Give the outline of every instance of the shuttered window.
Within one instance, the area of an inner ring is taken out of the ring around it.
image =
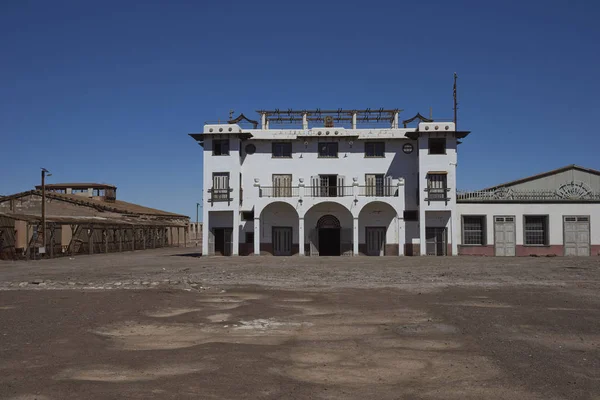
[[[273,197],[292,197],[292,175],[288,174],[273,174]]]

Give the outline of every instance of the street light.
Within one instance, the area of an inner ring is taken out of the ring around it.
[[[43,249],[42,252],[45,253],[46,241],[46,235],[45,237],[46,229],[46,213],[45,208],[46,204],[45,185],[45,179],[47,175],[49,177],[53,175],[45,168],[41,168],[41,175],[42,197],[42,206],[41,210],[42,224],[42,228],[41,232]]]

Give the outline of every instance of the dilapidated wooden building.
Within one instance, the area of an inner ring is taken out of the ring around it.
[[[52,190],[46,190],[45,196],[46,232],[42,235],[42,190],[33,190],[0,198],[0,258],[7,259],[53,257],[64,255],[89,254],[149,249],[153,248],[185,246],[188,239],[189,217],[122,201],[116,199],[116,187],[110,186],[109,195],[99,196],[95,190],[95,186],[106,188],[107,185],[88,184],[90,190],[82,190],[79,184],[52,184]],[[70,188],[78,185],[79,189],[75,192]]]

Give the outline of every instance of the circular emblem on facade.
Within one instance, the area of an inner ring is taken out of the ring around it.
[[[223,130],[223,128],[219,128],[219,132],[222,132]]]
[[[435,128],[435,130],[438,130],[439,128],[440,127],[436,125]]]
[[[209,132],[213,132],[213,128],[211,128],[210,127]]]
[[[497,199],[512,199],[513,195],[513,193],[512,189],[504,187],[500,188],[498,188],[494,193],[494,198]]]
[[[231,127],[228,129],[230,133],[231,131],[232,133],[232,128]]]
[[[253,144],[249,144],[245,146],[245,150],[247,154],[251,155],[255,153],[256,149],[256,146]]]
[[[586,183],[578,181],[571,181],[573,182],[566,183],[560,186],[557,190],[557,194],[560,198],[565,199],[581,199],[589,197],[592,193],[591,189]]]
[[[405,154],[409,154],[413,152],[414,148],[412,144],[408,143],[407,143],[403,145],[402,149]]]

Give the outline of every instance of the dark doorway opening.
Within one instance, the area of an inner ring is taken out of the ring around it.
[[[339,221],[334,215],[324,215],[319,219],[317,223],[318,237],[319,255],[324,256],[341,256],[341,226]]]
[[[231,256],[232,252],[232,228],[214,228],[215,244],[215,254],[220,254],[226,256]]]
[[[324,256],[340,256],[340,240],[341,240],[339,228],[320,228],[319,231],[319,255]]]

